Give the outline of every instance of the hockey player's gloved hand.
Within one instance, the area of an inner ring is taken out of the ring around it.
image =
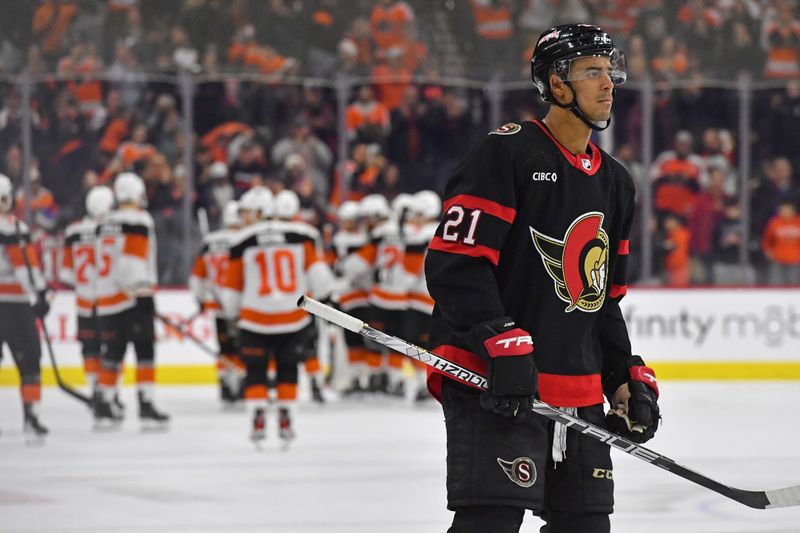
[[[529,333],[515,326],[514,321],[506,316],[479,324],[471,329],[467,337],[467,341],[472,350],[488,362],[487,390],[481,395],[481,404],[483,408],[505,416],[525,417],[531,414],[531,406],[537,391],[537,372],[533,359],[533,342]]]
[[[37,293],[36,299],[32,307],[34,314],[39,318],[44,318],[48,313],[50,309],[50,304],[48,300],[48,291],[45,289]]]
[[[627,374],[627,381],[618,386],[611,398],[611,408],[606,417],[606,423],[609,430],[637,443],[644,443],[653,437],[660,423],[660,410],[657,402],[659,393],[655,372],[644,364],[640,356],[630,356],[617,372],[618,378]]]

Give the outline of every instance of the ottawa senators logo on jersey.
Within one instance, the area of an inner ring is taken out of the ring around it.
[[[541,256],[546,270],[554,281],[555,292],[561,300],[569,304],[564,312],[570,312],[577,308],[586,312],[595,312],[602,306],[606,292],[606,283],[609,265],[609,239],[602,227],[604,215],[598,212],[589,212],[575,219],[566,232],[564,239],[560,240],[543,234],[531,227],[530,230],[534,245]]]

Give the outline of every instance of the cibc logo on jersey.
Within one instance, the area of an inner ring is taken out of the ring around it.
[[[530,227],[531,236],[534,244],[542,259],[546,271],[554,281],[555,292],[560,299],[568,304],[564,312],[570,312],[576,309],[586,312],[595,312],[600,309],[604,301],[609,264],[609,239],[602,227],[604,216],[601,212],[589,212],[578,217],[570,224],[563,239],[548,236]]]

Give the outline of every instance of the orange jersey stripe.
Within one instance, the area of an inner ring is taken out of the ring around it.
[[[98,298],[97,301],[97,305],[100,307],[106,307],[116,305],[128,301],[129,297],[123,292],[119,292],[116,294],[111,296]]]
[[[17,283],[0,283],[0,294],[13,295],[21,295],[25,293],[21,285]]]
[[[297,309],[289,312],[281,313],[265,313],[250,309],[245,308],[241,310],[240,319],[245,321],[249,321],[257,324],[270,325],[290,324],[302,320],[307,316],[307,312],[301,309]]]
[[[81,309],[86,309],[91,310],[93,306],[93,302],[89,300],[79,297],[77,297],[76,300],[77,307]]]
[[[223,286],[240,292],[244,288],[243,265],[242,258],[238,257],[236,258],[231,258],[229,262],[227,270],[225,274],[225,280]]]
[[[373,295],[378,298],[389,301],[406,301],[407,297],[405,293],[401,294],[397,294],[388,292],[383,290],[378,287],[373,287],[372,292]]]
[[[133,234],[127,234],[123,251],[124,254],[135,256],[144,259],[148,258],[149,241],[147,237],[143,235]]]
[[[424,257],[425,257],[423,253],[405,253],[403,259],[404,269],[408,272],[415,275],[419,275],[423,271],[424,265]]]

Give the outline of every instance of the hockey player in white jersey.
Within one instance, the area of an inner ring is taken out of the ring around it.
[[[404,268],[412,280],[408,289],[408,308],[405,319],[405,333],[404,338],[417,345],[427,349],[430,348],[430,323],[434,302],[428,291],[424,271],[424,260],[428,245],[438,226],[442,203],[437,193],[425,189],[415,194],[410,204],[409,222],[404,225],[403,239],[405,243]],[[411,361],[416,370],[416,400],[423,400],[431,398],[426,386],[426,366],[416,361]]]
[[[38,257],[31,243],[28,227],[11,213],[13,198],[13,188],[9,178],[0,174],[0,358],[2,354],[3,343],[7,345],[20,374],[24,433],[28,444],[41,444],[49,431],[38,419],[38,408],[41,398],[41,373],[40,368],[41,348],[36,323],[36,318],[43,319],[49,310],[45,284]]]
[[[105,186],[95,186],[88,193],[85,200],[87,215],[82,219],[68,225],[64,233],[65,242],[59,274],[62,282],[74,288],[76,298],[77,320],[77,337],[81,345],[85,375],[92,394],[93,406],[100,398],[100,393],[98,380],[101,366],[101,347],[95,307],[96,294],[96,261],[95,257],[97,228],[99,221],[111,211],[114,203],[114,196],[112,190]]]
[[[189,281],[189,286],[203,310],[213,313],[220,353],[217,363],[217,372],[220,388],[220,397],[224,404],[231,405],[242,399],[244,370],[244,365],[238,355],[239,349],[237,342],[238,334],[229,330],[229,324],[222,314],[221,293],[229,260],[229,252],[231,245],[236,239],[242,225],[239,202],[231,200],[224,206],[222,214],[222,228],[203,237],[203,245],[195,261]]]
[[[265,438],[266,419],[268,406],[267,369],[269,359],[274,358],[277,363],[277,400],[280,438],[285,444],[293,439],[292,412],[297,397],[298,364],[304,360],[304,329],[312,322],[312,317],[295,304],[301,295],[310,294],[316,298],[323,298],[327,296],[334,281],[332,273],[318,251],[318,233],[307,225],[290,222],[265,220],[274,208],[272,196],[255,187],[242,196],[241,202],[243,209],[259,220],[242,231],[238,240],[231,248],[230,257],[223,294],[223,306],[226,316],[237,321],[241,337],[241,355],[247,367],[245,399],[252,422],[250,438],[257,444]]]
[[[144,429],[164,429],[170,418],[155,408],[153,401],[155,378],[155,338],[154,323],[155,313],[153,294],[157,282],[155,254],[156,245],[153,219],[143,207],[146,203],[144,182],[134,173],[121,173],[114,182],[114,192],[118,205],[99,225],[96,256],[98,260],[96,306],[104,350],[100,375],[101,401],[96,404],[95,421],[98,426],[114,425],[122,419],[122,413],[111,404],[127,345],[133,342],[137,360],[136,378],[140,420]]]
[[[319,348],[321,339],[327,335],[327,325],[321,319],[315,318],[305,330],[306,338],[305,348],[306,356],[304,363],[306,373],[309,379],[311,390],[312,400],[318,403],[325,403],[320,382],[321,366],[319,358]],[[283,189],[275,195],[274,218],[279,221],[292,222],[296,224],[303,225],[316,232],[315,228],[308,223],[298,220],[300,209],[300,201],[298,195],[290,189]],[[316,243],[318,254],[323,257],[321,235]]]
[[[333,245],[335,253],[335,264],[334,268],[336,275],[346,282],[333,296],[334,301],[345,312],[367,322],[369,309],[368,298],[372,283],[371,271],[363,266],[363,261],[356,253],[369,243],[369,235],[361,219],[361,208],[358,202],[344,201],[337,211],[339,226],[333,237]],[[345,396],[366,391],[368,383],[367,352],[364,337],[351,331],[344,331],[348,354],[349,372],[352,377],[350,385],[344,392]]]

